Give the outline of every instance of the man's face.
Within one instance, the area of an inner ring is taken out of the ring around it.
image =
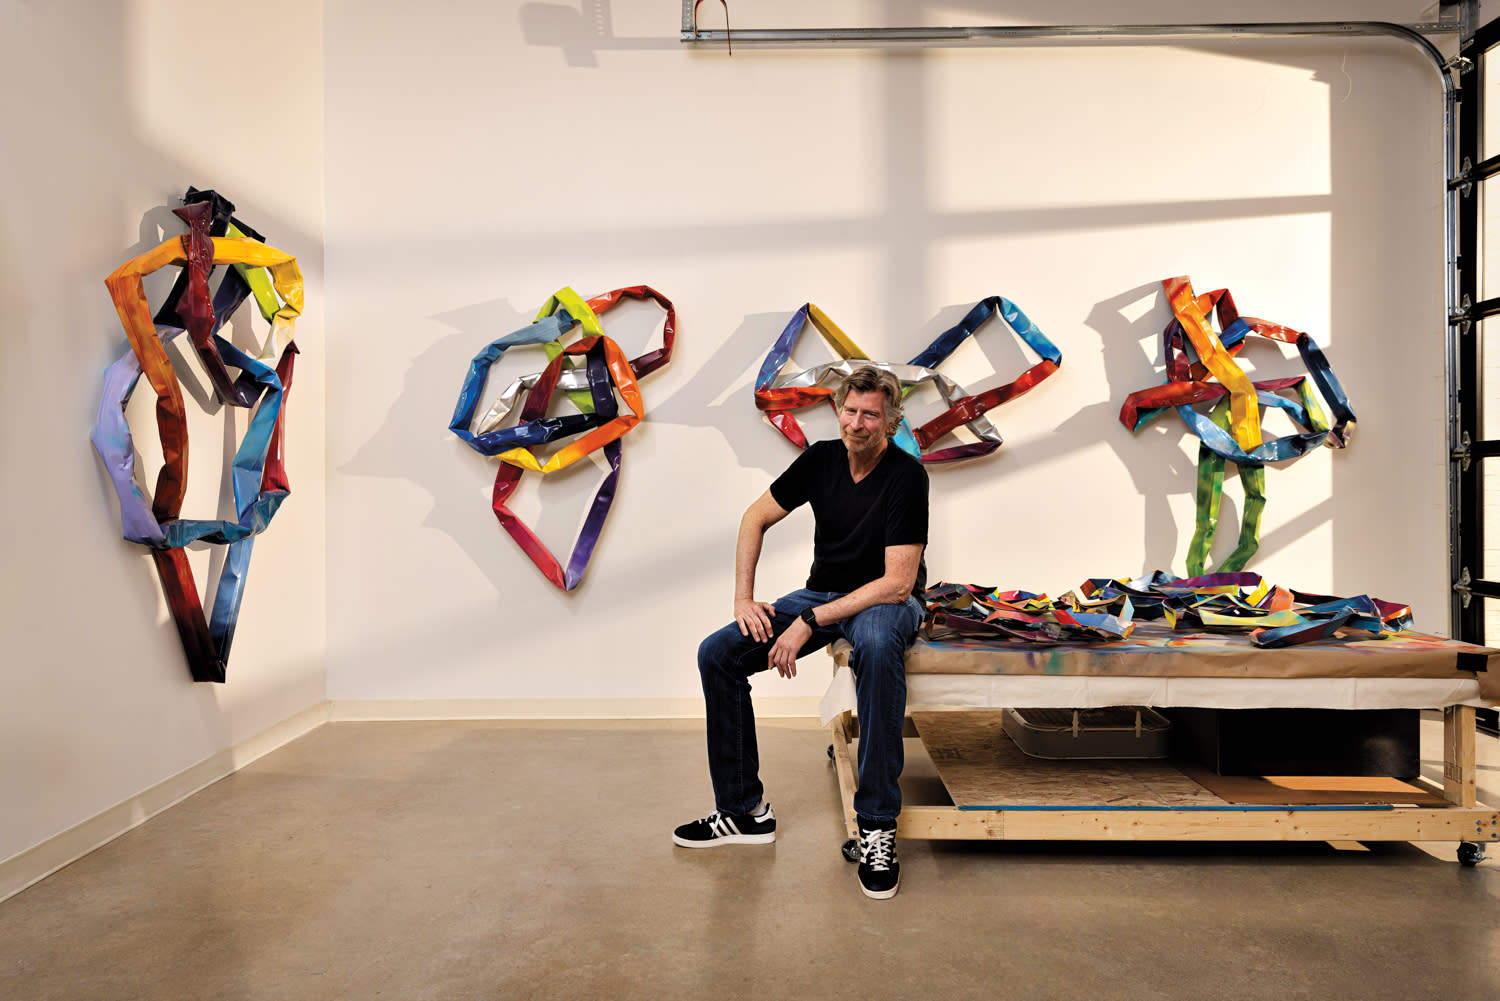
[[[868,392],[854,391],[849,392],[839,413],[839,422],[841,438],[850,452],[857,455],[867,454],[882,447],[886,440],[888,426],[885,415],[885,395],[878,390]]]

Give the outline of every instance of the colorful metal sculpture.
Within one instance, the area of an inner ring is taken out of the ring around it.
[[[1174,630],[1248,632],[1255,646],[1273,648],[1332,638],[1341,633],[1363,639],[1382,638],[1410,629],[1413,614],[1408,606],[1362,595],[1350,599],[1308,594],[1269,584],[1259,574],[1226,572],[1183,579],[1158,571],[1137,579],[1091,579],[1056,601],[1043,594],[943,583],[930,586],[922,596],[927,612],[923,628],[930,639],[935,631],[982,638],[1050,643],[1126,640],[1138,620],[1164,619]]]
[[[896,374],[907,394],[917,387],[931,382],[943,397],[947,410],[914,430],[904,416],[894,439],[897,445],[930,465],[990,454],[1004,441],[984,413],[1025,393],[1058,369],[1062,354],[1016,305],[997,295],[978,302],[958,324],[941,334],[929,347],[905,365],[874,362],[817,306],[809,302],[798,309],[764,360],[755,383],[755,404],[784,436],[802,449],[808,443],[792,411],[831,400],[837,384],[861,365],[872,365]],[[962,343],[998,314],[1041,360],[1011,383],[973,395],[935,369]],[[809,322],[841,359],[796,372],[786,372],[793,349]],[[931,446],[963,424],[978,440],[933,450]]]
[[[234,205],[214,192],[189,188],[177,215],[189,230],[119,267],[106,281],[131,349],[108,369],[92,439],[118,494],[124,538],[150,548],[194,681],[224,682],[255,535],[263,532],[290,491],[282,455],[286,406],[297,352],[292,330],[303,305],[302,276],[294,257],[265,245],[260,235],[233,216]],[[186,413],[178,378],[163,346],[186,330],[221,403],[255,411],[233,461],[232,484],[236,515],[234,520],[181,519],[186,483],[188,452]],[[134,441],[123,411],[143,373],[157,395],[156,415],[164,461],[149,505],[135,478]],[[198,541],[229,546],[210,615],[206,620],[184,547]],[[271,329],[257,358],[249,357],[218,333],[223,323],[252,295]],[[183,267],[164,304],[153,318],[142,279],[168,265]],[[229,265],[211,297],[209,278],[217,265]]]
[[[491,342],[472,359],[448,428],[479,454],[500,458],[491,504],[498,520],[543,574],[558,588],[569,592],[580,584],[614,500],[621,462],[620,439],[640,422],[645,411],[637,380],[668,363],[676,342],[676,317],[672,302],[645,285],[613,290],[585,301],[569,287],[550,298],[531,325]],[[537,535],[508,506],[524,470],[546,475],[561,470],[601,448],[610,469],[594,495],[565,570]],[[604,335],[598,316],[626,299],[655,301],[666,312],[662,347],[628,361],[615,341]],[[517,379],[502,391],[488,412],[475,424],[474,415],[491,367],[509,348],[526,345],[542,345],[550,361],[542,371]],[[562,389],[578,412],[554,417],[546,416],[556,390]],[[543,459],[534,450],[573,436],[578,437]],[[585,336],[565,347],[562,341],[577,328]],[[619,399],[624,401],[631,413],[620,414]],[[512,412],[518,414],[516,424],[505,424]]]
[[[1239,314],[1226,288],[1195,296],[1188,276],[1162,280],[1174,317],[1162,333],[1167,381],[1162,385],[1130,394],[1122,408],[1120,422],[1135,431],[1173,407],[1200,441],[1195,531],[1189,546],[1187,566],[1190,576],[1203,574],[1216,531],[1226,462],[1236,464],[1246,496],[1238,545],[1219,570],[1241,571],[1258,549],[1260,520],[1265,502],[1264,463],[1298,459],[1320,444],[1343,449],[1352,436],[1356,419],[1343,390],[1321,350],[1309,335],[1278,324]],[[1253,382],[1235,360],[1250,333],[1296,345],[1309,375]],[[1261,407],[1282,409],[1304,431],[1268,440],[1262,438]],[[1332,425],[1319,402],[1319,393],[1334,418]],[[1217,315],[1219,331],[1211,329],[1210,313]],[[1297,401],[1276,394],[1296,390]],[[1194,409],[1202,403],[1210,407],[1206,414]]]

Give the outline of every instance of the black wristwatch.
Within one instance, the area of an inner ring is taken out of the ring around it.
[[[816,630],[819,626],[812,607],[808,607],[801,612],[799,617],[812,629]]]

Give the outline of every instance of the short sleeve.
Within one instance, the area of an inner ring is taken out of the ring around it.
[[[926,544],[928,540],[929,518],[928,477],[925,468],[914,462],[905,469],[892,491],[886,513],[886,545]]]
[[[786,470],[771,484],[770,493],[778,505],[787,511],[791,511],[809,501],[811,486],[816,480],[816,470],[818,463],[818,448],[816,444],[802,451]]]

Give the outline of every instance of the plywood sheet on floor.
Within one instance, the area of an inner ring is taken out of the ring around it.
[[[1377,777],[1282,776],[1221,776],[1206,768],[1190,764],[1181,764],[1180,769],[1198,783],[1231,803],[1249,805],[1353,805],[1382,804],[1439,807],[1450,805],[1439,795],[1397,778]]]
[[[1029,757],[1003,732],[1001,711],[912,713],[917,730],[954,803],[960,806],[990,805],[1103,806],[1225,806],[1227,802],[1167,763],[1158,761],[1057,761]]]

